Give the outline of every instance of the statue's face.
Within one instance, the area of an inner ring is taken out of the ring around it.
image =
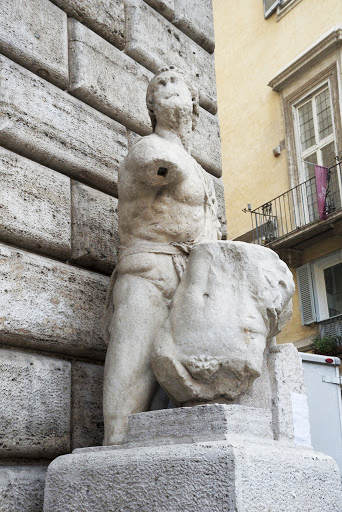
[[[180,113],[184,116],[191,118],[193,108],[192,97],[188,87],[182,77],[172,70],[170,70],[160,74],[157,78],[153,96],[154,102],[154,112],[158,122],[165,116]]]

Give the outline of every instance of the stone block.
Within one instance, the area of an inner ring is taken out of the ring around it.
[[[1,512],[43,512],[44,486],[47,466],[24,465],[26,466],[0,466],[0,508]]]
[[[68,84],[68,50],[67,17],[64,12],[47,0],[2,0],[1,5],[0,30],[0,52],[30,70],[49,81],[62,88],[66,88]]]
[[[226,212],[225,207],[224,188],[223,184],[222,179],[216,178],[215,176],[211,176],[214,185],[216,197],[218,212],[218,217],[221,224],[222,239],[227,240],[227,233]]]
[[[69,20],[70,60],[70,83],[69,92],[98,110],[131,129],[143,135],[151,133],[151,124],[146,105],[146,92],[148,84],[153,74],[129,57],[96,34],[75,20]]]
[[[221,146],[219,124],[218,118],[212,115],[203,109],[200,109],[200,116],[192,137],[192,155],[202,166],[205,169],[216,177],[222,177],[221,151]]]
[[[72,408],[71,412],[72,416],[72,449],[83,447],[102,445],[103,437],[103,414],[102,405],[103,383],[103,366],[79,362],[75,362],[72,366]]]
[[[57,458],[50,464],[46,480],[44,507],[44,512],[79,512],[82,502],[82,512],[108,511],[143,512],[194,512],[200,510],[204,512],[333,512],[341,512],[342,493],[339,470],[335,462],[331,457],[306,449],[277,445],[272,440],[263,443],[240,441],[223,441],[173,445],[143,448],[108,450],[75,453]]]
[[[109,274],[113,271],[117,262],[119,241],[118,234],[118,213],[117,209],[118,203],[117,199],[80,183],[72,181],[72,259],[79,264],[86,267],[102,271]]]
[[[273,424],[275,439],[279,439],[294,438],[294,427],[296,423],[293,418],[294,402],[293,404],[294,394],[305,397],[307,393],[305,389],[302,363],[297,348],[291,343],[279,345],[270,348],[270,352],[268,365],[270,370],[271,386],[273,390],[273,399],[272,403],[273,415]]]
[[[127,0],[126,13],[126,53],[138,62],[155,73],[160,67],[171,64],[184,70],[198,87],[200,94],[200,104],[212,113],[216,114],[216,89],[215,80],[214,57],[207,52],[153,9],[141,0]]]
[[[56,170],[86,182],[111,194],[117,194],[117,169],[127,150],[126,129],[118,123],[76,99],[4,57],[0,57],[2,103],[0,109],[0,144]]]
[[[30,347],[61,353],[103,358],[105,350],[102,334],[101,320],[109,278],[56,261],[0,244],[0,340],[2,344]]]
[[[157,11],[163,16],[167,19],[172,22],[174,15],[174,0],[146,0],[144,1]]]
[[[0,349],[0,398],[1,435],[0,458],[52,458],[70,451],[70,420],[71,366],[70,362],[48,357],[11,350]]]
[[[70,179],[63,175],[7,150],[0,146],[0,240],[36,251],[61,257],[68,258],[71,250],[70,187]]]
[[[52,0],[52,2],[61,8],[71,17],[76,19],[97,33],[119,49],[123,49],[125,44],[125,25],[124,0]]]
[[[201,0],[200,2],[197,0],[174,0],[174,17],[173,22],[177,27],[205,49],[208,53],[213,53],[215,47],[214,28],[213,19],[212,0]]]
[[[225,404],[213,404],[209,405],[201,405],[194,407],[187,407],[134,414],[129,417],[129,426],[128,443],[135,443],[139,445],[178,444],[222,440],[229,439],[237,435],[242,435],[263,438],[273,439],[271,412],[264,409]]]

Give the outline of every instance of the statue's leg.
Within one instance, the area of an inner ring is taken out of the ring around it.
[[[157,384],[150,364],[151,352],[151,346],[158,330],[168,316],[168,308],[162,290],[149,280],[139,276],[130,274],[122,274],[117,277],[114,288],[114,297],[115,311],[109,329],[111,334],[106,358],[104,382],[104,416],[105,430],[104,445],[117,444],[126,441],[128,425],[128,415],[148,410],[156,390]]]

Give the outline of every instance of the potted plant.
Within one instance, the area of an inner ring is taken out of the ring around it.
[[[322,335],[324,336],[317,336],[312,339],[311,347],[313,351],[313,353],[317,354],[335,356],[342,353],[342,340],[341,336]]]

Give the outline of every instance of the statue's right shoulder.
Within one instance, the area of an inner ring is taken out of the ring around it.
[[[129,150],[127,156],[125,160],[125,166],[126,170],[132,169],[137,170],[137,167],[142,168],[147,165],[156,160],[156,158],[160,157],[170,151],[169,147],[168,142],[163,139],[154,133],[143,137],[136,142]]]
[[[142,137],[134,143],[131,147],[128,152],[128,154],[133,153],[136,151],[141,151],[145,149],[154,148],[160,139],[155,133],[152,133],[152,134],[145,136]]]

